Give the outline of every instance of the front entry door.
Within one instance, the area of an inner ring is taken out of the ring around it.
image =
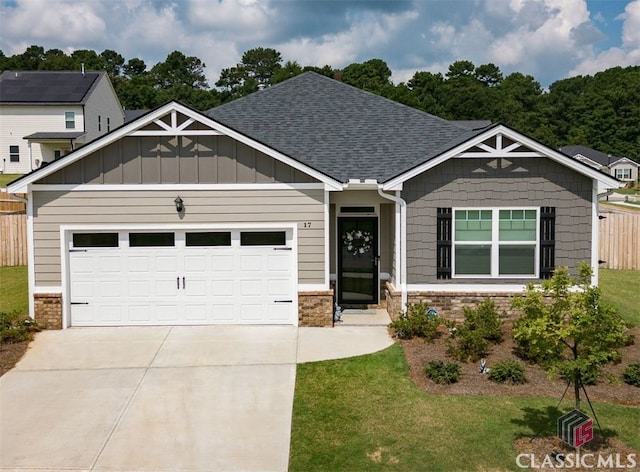
[[[379,288],[378,265],[379,258],[378,253],[378,217],[339,217],[338,222],[338,274],[337,287],[339,304],[377,304]]]

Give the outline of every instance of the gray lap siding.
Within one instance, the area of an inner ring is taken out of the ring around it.
[[[60,225],[109,225],[116,229],[121,225],[170,225],[176,229],[192,224],[222,224],[227,226],[267,223],[298,223],[298,283],[303,284],[323,284],[325,279],[324,254],[324,191],[320,189],[301,190],[289,189],[257,190],[218,191],[214,190],[188,191],[76,191],[72,192],[50,191],[37,191],[33,193],[34,217],[34,253],[36,286],[58,286],[62,283],[61,270]],[[178,193],[184,201],[186,210],[183,219],[178,218],[173,201]]]
[[[404,183],[402,195],[407,203],[407,266],[408,284],[424,284],[471,283],[490,284],[495,283],[495,279],[459,279],[437,280],[436,275],[436,208],[475,207],[537,207],[548,206],[556,208],[555,245],[555,265],[576,268],[580,261],[591,261],[592,211],[592,180],[548,159],[542,158],[516,158],[508,161],[504,159],[451,159]],[[500,283],[526,283],[531,280],[501,279]]]

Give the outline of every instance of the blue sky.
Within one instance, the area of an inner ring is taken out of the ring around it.
[[[210,86],[218,79],[221,70],[237,63],[244,52],[255,47],[271,47],[281,52],[284,59],[307,65],[342,67],[374,58],[385,60],[392,70],[394,83],[409,80],[416,71],[446,72],[448,65],[457,60],[470,60],[476,65],[491,63],[498,65],[505,75],[515,71],[532,75],[545,87],[557,80],[581,74],[592,74],[610,67],[640,64],[640,0],[299,0],[0,0],[0,49],[7,55],[21,53],[31,44],[72,52],[77,49],[115,49],[127,59],[138,57],[151,66],[175,50],[200,58],[205,63]]]

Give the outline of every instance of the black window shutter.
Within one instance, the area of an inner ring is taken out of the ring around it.
[[[541,207],[540,216],[540,278],[544,279],[548,279],[552,277],[555,266],[555,225],[556,211],[555,207]]]
[[[437,208],[437,279],[450,279],[452,274],[451,262],[452,248],[452,208]]]

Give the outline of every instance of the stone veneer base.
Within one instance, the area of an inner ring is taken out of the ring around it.
[[[34,295],[34,314],[35,320],[40,328],[44,329],[57,330],[62,329],[62,294],[58,293],[38,293]]]
[[[304,327],[333,327],[334,294],[333,290],[324,291],[298,292],[298,318],[299,326]]]
[[[299,326],[318,327],[329,327],[333,326],[333,290],[324,291],[302,292],[298,294],[298,316]],[[42,329],[62,329],[62,295],[58,293],[37,293],[34,297],[35,320]]]
[[[514,319],[518,316],[511,308],[511,301],[513,296],[519,294],[500,292],[463,292],[451,291],[449,292],[409,292],[407,298],[408,304],[417,303],[424,303],[437,310],[441,317],[448,319],[455,319],[460,320],[464,319],[464,314],[463,309],[465,306],[472,307],[489,298],[495,303],[498,312],[506,312],[508,318]],[[391,284],[387,284],[386,288],[387,304],[387,309],[390,317],[393,321],[398,318],[401,312],[401,293],[394,288]]]

